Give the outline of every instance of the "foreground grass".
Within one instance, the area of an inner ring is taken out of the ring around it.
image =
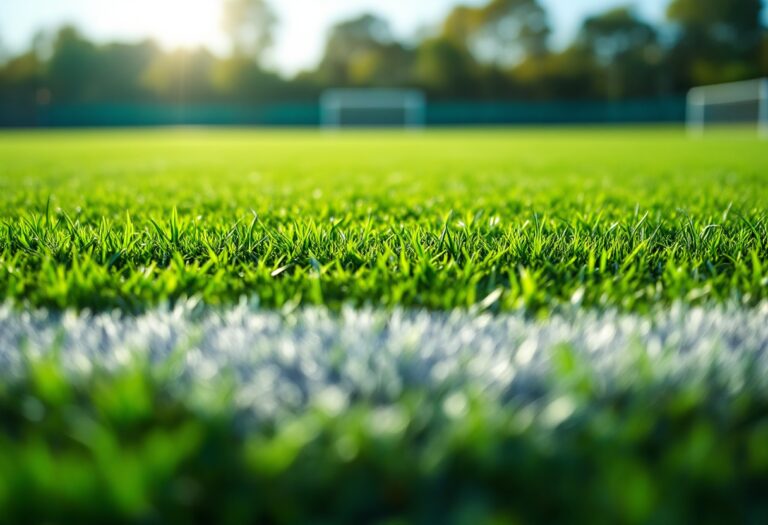
[[[553,403],[540,415],[474,397],[458,417],[452,411],[453,398],[436,405],[419,405],[418,392],[391,408],[359,403],[336,415],[314,409],[245,434],[226,404],[197,411],[139,369],[111,379],[97,377],[84,384],[61,383],[53,369],[42,367],[35,382],[0,388],[0,506],[6,523],[452,523],[456,524],[537,523],[763,523],[768,512],[764,496],[768,486],[768,405],[764,391],[724,395],[721,388],[689,389],[682,385],[655,385],[604,396],[580,395],[575,413],[566,400]],[[568,417],[560,424],[562,405],[568,407]]]
[[[0,308],[0,392],[0,521],[15,523],[405,523],[492,524],[505,523],[763,523],[768,512],[768,330],[766,302],[757,308],[661,309],[652,315],[572,310],[570,314],[535,322],[523,313],[477,316],[458,314],[344,310],[339,317],[320,307],[282,315],[241,306],[213,311],[190,302],[172,309],[154,310],[140,316],[52,314]]]
[[[643,310],[657,303],[735,300],[751,305],[768,296],[767,147],[753,137],[727,134],[692,142],[675,130],[599,129],[472,132],[321,134],[310,132],[176,131],[21,133],[0,135],[0,298],[41,306],[139,310],[167,300],[198,295],[211,304],[236,302],[241,296],[257,296],[263,305],[320,304],[337,307],[342,303],[417,306],[442,309],[479,304],[495,309],[546,309],[565,301]]]

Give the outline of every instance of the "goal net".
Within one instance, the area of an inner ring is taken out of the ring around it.
[[[352,127],[404,127],[411,128],[422,127],[425,123],[426,99],[422,91],[403,89],[334,89],[326,91],[322,96],[320,102],[321,110],[321,126],[329,128]]]
[[[768,138],[768,79],[758,79],[752,80],[707,86],[695,87],[689,91],[687,99],[687,128],[692,135],[702,135],[708,126],[721,125],[752,125],[756,126],[760,136]]]

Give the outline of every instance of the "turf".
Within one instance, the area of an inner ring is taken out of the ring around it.
[[[536,322],[522,311],[498,315],[345,309],[338,315],[314,306],[289,313],[265,312],[248,305],[207,310],[194,301],[129,317],[113,314],[20,312],[6,305],[0,310],[0,521],[11,523],[414,523],[481,524],[550,523],[763,523],[768,509],[768,303],[751,310],[732,305],[707,308],[677,306],[650,315],[577,309]]]
[[[751,310],[731,305],[706,308],[678,306],[652,315],[574,310],[546,321],[533,321],[523,311],[494,315],[344,309],[339,316],[323,308],[305,308],[292,313],[265,312],[250,305],[201,310],[199,303],[189,302],[139,315],[20,312],[9,306],[0,308],[0,505],[4,523],[446,523],[450,524],[543,523],[763,523],[768,509],[768,303]]]
[[[344,133],[175,130],[157,131],[74,131],[0,134],[0,299],[42,307],[139,310],[184,297],[200,297],[208,304],[233,304],[245,295],[268,307],[303,304],[425,307],[438,310],[477,305],[495,310],[546,311],[564,302],[638,310],[675,301],[756,303],[768,296],[768,192],[768,147],[748,133],[728,133],[691,141],[678,129],[595,129],[568,129]]]
[[[517,129],[513,130],[327,133],[306,131],[174,130],[19,132],[0,134],[0,326],[0,523],[680,523],[767,522],[768,467],[768,148],[749,133],[730,130],[693,141],[673,128]]]

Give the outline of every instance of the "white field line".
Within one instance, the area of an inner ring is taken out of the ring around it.
[[[768,392],[768,303],[749,309],[732,306],[690,308],[680,305],[648,315],[574,309],[543,320],[532,320],[520,312],[499,315],[346,309],[336,315],[320,308],[303,309],[289,314],[259,310],[244,304],[227,309],[208,309],[190,302],[171,309],[158,309],[136,317],[114,313],[96,314],[50,314],[43,311],[20,311],[10,306],[0,307],[0,381],[7,382],[24,378],[28,359],[54,355],[73,380],[86,378],[95,371],[116,372],[127,366],[145,366],[182,395],[221,392],[221,385],[228,384],[238,408],[266,418],[318,404],[342,410],[352,398],[378,403],[396,402],[408,390],[445,400],[455,393],[473,393],[508,403],[529,403],[558,398],[557,372],[569,358],[579,372],[590,377],[599,390],[607,393],[639,385],[665,388],[681,385],[716,387],[725,393],[751,389]]]

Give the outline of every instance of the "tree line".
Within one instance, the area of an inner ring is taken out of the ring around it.
[[[768,76],[768,31],[762,23],[762,0],[670,0],[665,21],[655,24],[641,18],[631,7],[617,7],[585,19],[573,41],[563,48],[552,48],[550,17],[539,0],[490,0],[482,6],[455,6],[439,24],[414,41],[398,41],[386,19],[369,13],[336,23],[329,31],[321,59],[315,68],[286,78],[269,66],[268,56],[278,21],[266,0],[226,0],[222,22],[232,43],[230,55],[221,57],[204,48],[166,51],[150,40],[136,43],[95,43],[71,25],[36,37],[27,51],[6,58],[0,68],[0,104],[6,108],[38,107],[46,104],[123,103],[263,103],[293,100],[314,100],[326,87],[415,87],[425,90],[432,99],[612,100],[680,95],[694,85]]]

